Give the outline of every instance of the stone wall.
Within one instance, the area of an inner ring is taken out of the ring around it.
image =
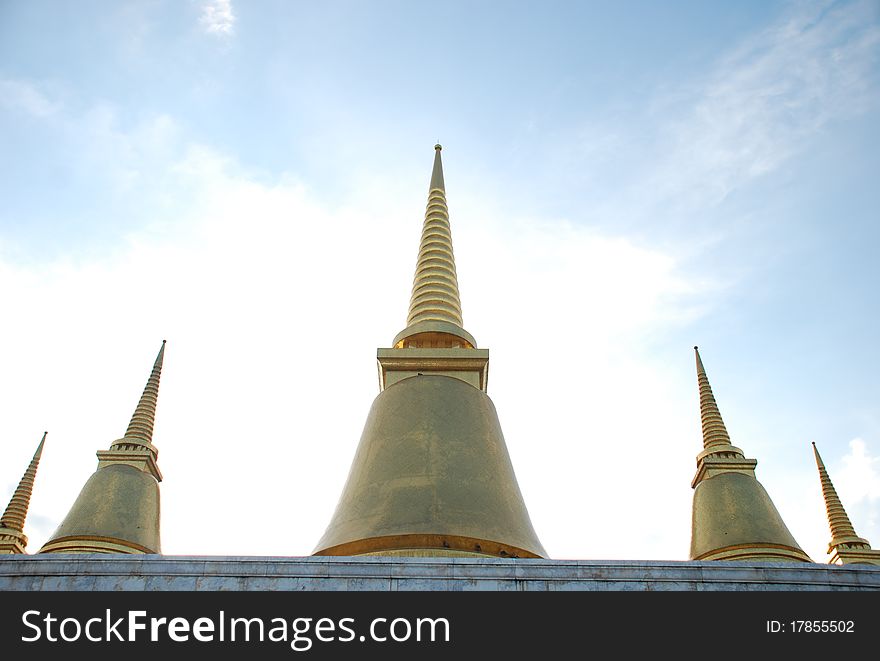
[[[223,590],[256,591],[310,590],[401,591],[421,590],[442,591],[506,590],[525,591],[719,591],[744,590],[801,591],[880,590],[880,567],[847,565],[843,566],[803,563],[768,564],[727,562],[550,560],[476,558],[313,557],[76,555],[49,554],[45,555],[0,556],[0,590],[61,590],[114,591]]]

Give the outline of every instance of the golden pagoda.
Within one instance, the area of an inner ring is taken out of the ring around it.
[[[880,550],[873,550],[866,539],[858,537],[832,483],[814,441],[813,448],[818,469],[832,537],[829,543],[828,554],[832,556],[828,564],[867,564],[880,565]]]
[[[24,554],[28,539],[23,531],[38,467],[47,434],[45,431],[32,459],[0,520],[0,554]]]
[[[494,405],[487,394],[488,349],[479,349],[473,335],[464,331],[441,159],[441,145],[435,145],[434,161],[406,328],[393,339],[392,348],[378,349],[379,393],[371,407],[346,483],[330,523],[314,551],[315,555],[359,555],[547,557],[533,528],[515,476]]]
[[[757,460],[745,458],[743,451],[732,445],[714,397],[697,346],[695,348],[704,450],[697,456],[697,471],[692,483],[694,490],[690,560],[704,560],[786,562],[812,562],[790,533],[767,492],[754,475]]]
[[[164,340],[144,390],[124,436],[113,442],[108,451],[97,451],[98,468],[85,484],[69,512],[50,539],[41,548],[40,553],[160,553],[160,505],[159,482],[163,480],[157,464],[158,450],[151,444],[165,344]]]

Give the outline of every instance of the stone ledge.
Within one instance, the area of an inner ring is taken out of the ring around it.
[[[880,567],[827,565],[808,563],[764,563],[673,561],[609,561],[482,558],[332,557],[189,556],[52,554],[48,555],[11,555],[0,558],[0,591],[47,591],[54,590],[219,591],[226,590],[255,591],[298,590],[333,591],[481,591],[729,591],[754,590],[799,591],[880,590]]]

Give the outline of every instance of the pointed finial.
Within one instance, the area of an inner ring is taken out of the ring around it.
[[[44,431],[42,438],[33,457],[33,459],[38,461],[41,457],[46,437],[48,432]]]
[[[815,459],[817,463],[817,467],[821,470],[825,468],[822,460],[817,448],[815,441],[811,442],[813,448],[814,454]]]
[[[35,480],[36,474],[47,433],[45,431],[35,453],[18,486],[14,492],[8,506],[0,520],[0,527],[6,528],[22,533]]]
[[[698,380],[701,419],[704,449],[719,446],[730,446],[731,442],[710,386],[697,346],[695,346],[696,364]]]
[[[438,190],[445,192],[445,186],[442,166],[441,153],[442,148],[439,143],[435,145],[435,155],[430,183],[429,187],[429,191]],[[444,208],[445,206],[445,198],[444,200]]]
[[[159,384],[166,343],[164,339],[161,347],[154,363],[152,371],[129,425],[122,440],[151,444],[158,394]]]

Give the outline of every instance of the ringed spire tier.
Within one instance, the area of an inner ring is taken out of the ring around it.
[[[113,444],[126,447],[140,445],[150,448],[153,453],[157,455],[157,450],[151,445],[157,404],[159,384],[164,357],[165,342],[164,340],[155,361],[150,376],[123,438]]]
[[[462,312],[446,197],[441,155],[442,146],[437,143],[429,187],[428,198],[413,283],[406,328],[394,338],[393,345],[397,348],[418,347],[473,348],[477,345],[474,339],[463,327]]]
[[[812,562],[792,536],[767,492],[754,475],[757,460],[745,457],[743,451],[731,444],[729,435],[722,419],[697,347],[695,349],[704,450],[697,455],[697,471],[692,483],[694,490],[690,560],[703,560],[789,562],[793,561]]]
[[[28,539],[24,532],[24,527],[37,471],[47,434],[45,431],[32,459],[0,520],[0,554],[24,554],[27,545]]]
[[[814,441],[812,445],[817,465],[831,533],[831,539],[829,543],[828,552],[831,557],[829,564],[869,564],[880,565],[880,550],[873,550],[868,541],[858,536],[844,508],[832,483]]]
[[[697,347],[694,347],[695,351],[698,381],[702,432],[704,449],[731,446],[730,438],[725,426],[716,402]]]
[[[547,557],[532,525],[515,475],[494,405],[487,394],[488,349],[478,349],[472,336],[463,329],[439,144],[436,145],[427,205],[406,328],[395,337],[392,348],[378,348],[379,394],[373,403],[336,510],[314,553],[318,555],[367,555]]]
[[[162,476],[157,463],[158,451],[152,442],[160,379],[166,345],[164,339],[146,385],[123,437],[113,442],[108,450],[96,452],[99,462],[96,471],[88,480],[65,518],[52,536],[39,553],[160,553],[160,497],[159,486]]]

